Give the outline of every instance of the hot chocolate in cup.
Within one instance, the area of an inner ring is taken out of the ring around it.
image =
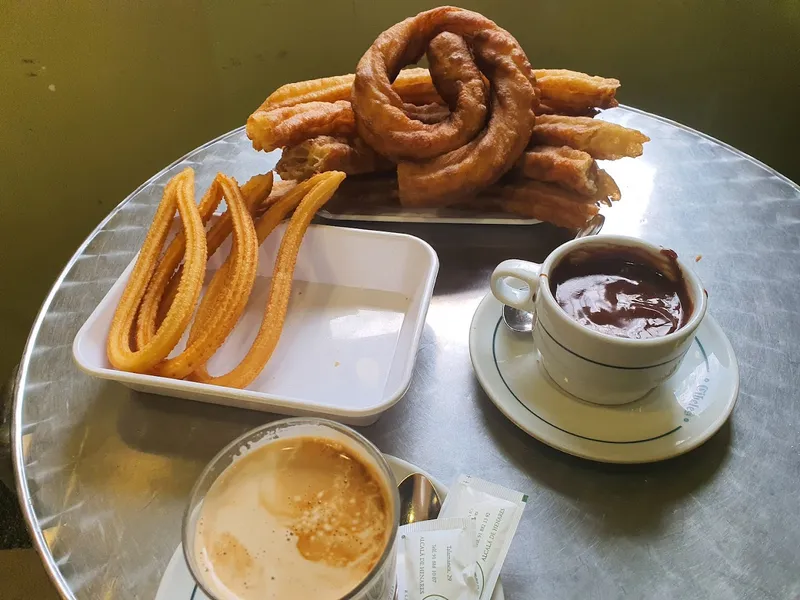
[[[314,598],[318,600],[389,600],[394,590],[396,571],[396,539],[399,517],[399,499],[393,475],[382,454],[369,441],[345,426],[324,419],[302,418],[277,421],[245,434],[223,449],[204,470],[193,490],[183,525],[183,551],[191,573],[203,592],[212,600],[244,600],[268,598]]]
[[[508,260],[498,265],[491,276],[491,289],[496,298],[505,304],[534,313],[533,337],[545,371],[557,385],[577,398],[594,403],[612,405],[628,403],[642,397],[669,378],[677,369],[692,344],[707,307],[707,295],[696,275],[671,251],[635,238],[610,234],[576,239],[557,248],[540,264],[519,260]]]

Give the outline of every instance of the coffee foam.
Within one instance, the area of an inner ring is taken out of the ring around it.
[[[368,460],[346,444],[326,438],[305,436],[278,439],[257,447],[236,460],[215,482],[204,499],[196,527],[194,550],[203,577],[212,592],[223,599],[292,598],[339,599],[357,586],[380,559],[391,532],[393,516],[386,487]]]

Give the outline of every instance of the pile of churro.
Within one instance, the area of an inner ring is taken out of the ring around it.
[[[413,209],[455,207],[481,212],[503,212],[578,228],[598,212],[600,206],[620,199],[620,189],[596,161],[640,156],[649,138],[639,131],[593,118],[600,110],[617,106],[618,80],[565,70],[533,69],[514,36],[478,13],[452,7],[440,7],[409,18],[383,32],[359,61],[356,73],[284,85],[273,93],[248,119],[246,131],[256,150],[283,150],[277,170],[282,179],[301,181],[327,171],[342,171],[349,176],[327,208],[354,206],[365,209],[395,206]],[[430,68],[405,68],[426,56]]]
[[[116,369],[238,388],[247,387],[263,369],[277,345],[286,315],[297,257],[304,234],[317,211],[329,200],[345,177],[343,172],[330,171],[316,175],[296,185],[273,186],[273,174],[256,175],[240,188],[233,178],[219,173],[199,203],[195,201],[193,169],[187,168],[169,181],[114,315],[107,341],[107,357]],[[211,375],[205,366],[233,330],[246,307],[257,273],[259,246],[292,210],[275,262],[270,290],[262,321],[253,344],[242,361],[227,374]],[[229,236],[233,236],[230,252],[201,297],[208,257],[212,256]],[[228,209],[205,230],[223,197]],[[177,210],[182,229],[167,243]],[[188,329],[186,347],[175,355],[171,355]]]

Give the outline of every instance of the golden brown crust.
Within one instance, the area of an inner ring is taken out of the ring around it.
[[[290,212],[296,208],[303,198],[314,187],[314,182],[307,182],[294,188],[280,199],[272,204],[267,211],[258,221],[256,227],[257,245],[261,245],[277,226]],[[189,334],[190,343],[216,318],[213,309],[217,302],[217,298],[223,294],[229,274],[234,265],[235,256],[230,255],[213,276],[206,292],[206,298],[210,300],[199,307],[193,324]],[[214,378],[208,373],[206,363],[199,364],[190,378],[209,383]],[[244,387],[247,383],[236,385],[237,381],[230,379],[227,384],[231,387]]]
[[[616,91],[621,85],[617,79],[589,75],[581,72],[564,69],[536,69],[534,72],[541,95],[541,102],[536,114],[558,114],[578,116],[592,115],[599,109],[617,107]],[[355,74],[343,75],[293,83],[282,86],[267,98],[260,108],[264,110],[315,101],[333,102],[350,98]],[[422,68],[403,69],[391,86],[404,102],[412,104],[444,104],[435,87],[428,69]]]
[[[328,171],[340,171],[350,175],[354,175],[393,170],[396,165],[378,154],[359,138],[337,138],[329,136],[320,136],[284,149],[282,156],[276,166],[276,171],[283,179],[304,180],[316,174]]]
[[[475,195],[507,172],[523,151],[532,131],[537,94],[533,73],[526,56],[513,36],[482,15],[454,7],[441,7],[420,14],[395,25],[380,35],[358,64],[352,98],[359,134],[369,145],[390,158],[408,160],[397,165],[401,199],[406,206],[445,206]],[[432,125],[409,118],[403,109],[402,99],[391,89],[390,81],[403,65],[417,60],[427,50],[431,59],[440,56],[441,64],[431,61],[433,79],[439,92],[451,109],[451,114],[442,122]],[[462,115],[472,125],[485,113],[477,92],[485,89],[484,75],[491,86],[489,120],[479,134],[471,127],[452,131],[456,115]],[[436,48],[439,41],[446,52]]]
[[[107,353],[110,363],[117,369],[139,373],[146,372],[167,356],[177,344],[190,321],[201,292],[206,263],[206,238],[202,219],[194,198],[194,171],[188,167],[171,180],[167,185],[151,226],[114,315],[107,341]],[[184,269],[177,295],[156,335],[145,346],[134,349],[131,345],[137,312],[173,221],[176,207],[182,221],[185,238]]]
[[[533,181],[520,181],[516,182],[496,184],[477,199],[482,199],[506,212],[551,223],[561,227],[579,228],[600,211],[598,207],[593,201],[586,201],[586,197],[553,184]]]
[[[559,114],[584,114],[588,111],[596,108],[603,109],[617,107],[616,92],[620,85],[620,80],[589,75],[584,73],[563,69],[538,69],[534,71],[541,93],[542,103],[546,105]]]
[[[216,272],[214,277],[220,280],[215,293],[207,293],[201,300],[193,327],[186,348],[176,356],[165,359],[153,367],[152,374],[175,378],[184,378],[208,361],[224,342],[235,326],[244,310],[255,280],[258,261],[258,241],[247,203],[234,179],[219,173],[216,180],[227,202],[233,236],[231,250],[228,260],[230,266],[224,273]],[[213,315],[213,318],[206,318],[198,323],[199,315]]]
[[[457,203],[454,207],[482,214],[493,212],[512,214],[524,218],[533,218],[570,228],[580,228],[599,211],[598,203],[609,204],[616,187],[609,175],[599,171],[608,178],[609,187],[600,179],[600,189],[591,197],[551,184],[510,176],[489,187],[476,197]],[[351,213],[368,214],[379,213],[400,208],[397,179],[390,174],[350,176],[340,187],[325,207],[333,213]]]
[[[345,177],[345,173],[327,172],[300,184],[269,209],[256,226],[259,243],[263,241],[291,208],[296,207],[282,239],[275,263],[270,291],[261,325],[252,346],[240,364],[224,375],[211,376],[203,366],[191,376],[195,380],[210,384],[241,388],[245,387],[259,375],[271,356],[280,338],[287,310],[297,256],[304,234],[315,214],[331,197]]]
[[[550,146],[534,146],[526,151],[519,160],[515,169],[527,178],[544,182],[551,182],[584,195],[591,196],[597,192],[597,167],[595,161],[588,153],[565,146],[560,147]]]
[[[336,76],[285,84],[270,94],[258,109],[264,111],[293,106],[310,102],[335,102],[341,100],[349,100],[354,74]]]
[[[396,162],[396,175],[388,189],[364,187],[368,198],[397,199],[407,208],[432,208],[474,206],[486,202],[484,191],[510,186],[515,193],[506,192],[507,209],[527,217],[523,199],[540,198],[539,214],[577,194],[587,204],[610,203],[621,196],[615,181],[597,166],[596,160],[640,156],[648,137],[637,130],[590,118],[602,109],[616,107],[620,81],[565,69],[533,69],[515,38],[486,17],[472,11],[446,6],[424,11],[383,31],[360,60],[355,74],[290,84],[275,91],[248,121],[248,132],[256,148],[285,148],[277,169],[283,177],[300,180],[331,169],[359,176],[390,171]],[[348,180],[330,203],[329,210],[351,201],[357,182]],[[426,54],[432,69],[403,69]],[[520,178],[531,180],[532,185],[520,192],[514,186],[525,188]],[[504,210],[502,203],[495,202],[493,209]],[[558,197],[556,186],[568,195]],[[347,118],[332,116],[337,110]],[[345,99],[352,101],[348,112]]]
[[[637,157],[643,153],[643,144],[651,139],[640,131],[597,119],[592,118],[555,115],[542,115],[537,117],[530,143],[534,145],[567,146],[586,152],[596,159],[614,160],[626,157]]]
[[[474,140],[462,147],[424,163],[404,162],[397,165],[401,200],[405,206],[444,206],[457,203],[478,193],[496,181],[511,168],[522,153],[530,137],[534,121],[532,107],[535,102],[535,93],[527,72],[527,59],[515,40],[509,35],[502,31],[482,31],[473,37],[473,47],[484,72],[491,81],[491,111],[486,128]]]
[[[450,111],[446,105],[438,104],[432,104],[416,105],[404,103],[404,109],[407,115],[411,118],[426,124],[434,124],[443,121],[449,117]]]
[[[273,187],[273,173],[254,177],[241,189],[233,178],[219,173],[198,207],[194,200],[194,172],[188,168],[168,181],[163,197],[115,313],[107,340],[107,353],[110,361],[117,369],[174,378],[192,378],[214,384],[244,387],[260,373],[278,342],[286,313],[295,261],[304,233],[315,213],[330,197],[345,177],[342,172],[327,172],[303,183],[280,185],[282,195],[267,199]],[[255,342],[242,362],[228,374],[218,377],[209,376],[205,366],[236,325],[245,308],[256,277],[259,246],[291,209],[295,211],[282,241],[275,267],[267,309]],[[214,273],[205,295],[199,300],[208,257],[232,231],[231,250],[221,267]],[[172,226],[176,208],[182,221],[182,228],[161,258],[161,249]],[[229,209],[206,234],[204,225],[224,196]],[[192,321],[186,346],[177,356],[168,357]],[[167,299],[174,270],[182,255],[185,263],[174,275],[179,281],[173,298]],[[267,212],[254,224],[251,212],[268,205]],[[156,313],[160,303],[166,307],[166,315],[156,327]],[[152,293],[147,310],[143,310],[146,293]],[[139,330],[133,329],[138,316]]]
[[[353,82],[355,78],[354,74],[342,75],[298,82],[283,85],[270,95],[260,106],[258,110],[268,110],[317,101],[326,102],[333,102],[350,99]],[[432,103],[443,104],[443,101],[433,85],[430,73],[427,68],[411,68],[402,70],[392,84],[393,88],[405,102],[413,104],[427,104]]]
[[[433,84],[430,72],[427,68],[410,68],[408,69],[403,69],[393,83],[392,87],[398,94],[405,103],[420,105],[427,104],[438,104],[442,105],[446,103],[439,94]]]
[[[140,310],[137,332],[137,336],[143,336],[148,340],[155,332],[155,328],[159,327],[176,296],[184,265],[179,266],[181,258],[180,252],[174,253],[171,245],[157,266]],[[274,190],[274,185],[273,172],[254,176],[243,185],[241,190],[249,210],[254,214]],[[209,229],[207,235],[207,257],[213,256],[232,231],[232,214],[227,210]],[[206,195],[206,197],[216,192],[221,200],[221,189],[215,178]],[[157,303],[158,309],[154,320],[151,303]],[[205,213],[203,207],[205,199],[200,204],[201,214]],[[211,212],[216,208],[215,204]]]
[[[586,201],[596,201],[606,203],[620,199],[619,189],[611,176],[598,168],[595,160],[587,153],[567,147],[538,146],[528,149],[508,176],[524,177],[531,180],[556,184],[565,189],[574,191],[587,197]],[[338,169],[356,177],[348,177],[327,206],[330,211],[373,211],[380,206],[395,210],[398,198],[398,183],[394,174],[390,175],[391,165],[383,171],[364,169],[358,172],[340,164]],[[305,166],[313,162],[307,155],[307,149],[298,148],[286,150],[293,155],[297,152],[298,167],[290,169],[279,170],[282,177],[307,178],[314,171],[335,170],[327,167],[335,161],[314,163],[315,168],[306,170]],[[342,151],[346,153],[357,151],[352,145],[363,145],[363,141],[327,139],[310,140],[327,151],[329,144],[333,146],[345,146]],[[362,168],[368,163],[361,163]]]
[[[269,151],[298,144],[307,139],[322,135],[351,135],[354,131],[354,117],[350,102],[342,100],[334,102],[309,102],[281,108],[258,110],[249,117],[246,128],[246,133],[253,143],[254,149]]]
[[[595,196],[599,202],[609,205],[614,201],[619,201],[621,198],[621,191],[613,177],[604,170],[602,169],[598,169],[597,176],[597,184],[598,190]]]
[[[351,100],[357,117],[357,127],[360,136],[379,153],[396,160],[402,159],[419,160],[432,158],[460,147],[475,137],[483,128],[487,113],[487,91],[480,72],[474,62],[469,48],[461,36],[448,33],[438,34],[437,23],[451,15],[469,11],[435,9],[399,23],[381,34],[361,59],[357,68]],[[446,119],[437,123],[424,123],[408,116],[404,109],[404,101],[392,86],[391,81],[406,62],[415,62],[427,50],[431,66],[431,77],[437,81],[439,93],[451,109]],[[487,19],[480,17],[482,23],[492,23]]]
[[[185,256],[185,232],[180,231],[171,241],[150,274],[150,280],[140,305],[134,330],[137,347],[142,348],[149,344],[169,311],[178,292],[178,287],[182,279],[183,270],[178,268]],[[222,200],[223,194],[219,181],[215,178],[198,205],[198,209],[202,221],[205,226]],[[170,293],[168,302],[163,301],[167,291]],[[207,254],[214,252],[207,249]]]

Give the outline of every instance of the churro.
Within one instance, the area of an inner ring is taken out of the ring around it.
[[[192,377],[201,382],[232,387],[245,387],[257,377],[267,363],[279,341],[287,310],[297,256],[304,234],[315,214],[331,197],[345,177],[343,172],[326,172],[300,184],[284,198],[283,202],[288,202],[289,197],[296,193],[300,196],[306,184],[311,184],[311,189],[301,200],[288,224],[280,246],[274,268],[270,291],[261,325],[252,346],[243,360],[233,369],[224,375],[210,376],[204,369],[195,373]],[[261,218],[265,219],[281,204],[277,204]]]
[[[188,167],[166,185],[163,196],[114,315],[107,341],[107,353],[109,362],[117,369],[134,372],[146,372],[168,356],[177,344],[190,321],[201,292],[206,263],[206,236],[202,219],[194,198],[194,171]],[[167,236],[172,226],[176,207],[180,216],[185,237],[184,268],[177,294],[157,332],[144,346],[133,348],[131,343],[135,321],[138,309]]]
[[[589,75],[584,73],[563,69],[536,69],[534,71],[541,94],[542,102],[558,113],[576,113],[598,108],[603,109],[617,107],[616,92],[620,85],[620,80]]]
[[[474,195],[498,179],[513,166],[527,145],[533,126],[537,92],[531,67],[519,44],[509,33],[478,13],[452,7],[439,7],[405,20],[381,34],[362,58],[356,70],[352,99],[358,133],[375,150],[388,157],[399,159],[398,176],[401,202],[407,206],[445,206]],[[426,50],[441,63],[439,75],[431,62],[432,73],[437,89],[452,110],[450,118],[435,124],[426,124],[409,117],[401,108],[401,100],[391,87],[391,78],[407,63],[416,61]],[[486,91],[481,72],[488,78],[490,86],[488,119],[484,125]],[[439,40],[446,51],[437,52],[434,40]]]
[[[354,117],[350,102],[343,100],[333,102],[322,102],[316,101],[279,108],[269,109],[259,109],[248,118],[246,129],[247,135],[253,141],[254,149],[269,151],[286,146],[297,144],[307,139],[321,135],[348,135],[354,132]]]
[[[597,191],[597,173],[598,169],[595,161],[589,154],[566,146],[561,147],[547,146],[535,146],[527,150],[518,161],[516,169],[527,178],[544,182],[556,183],[566,188],[588,196],[594,195]]]
[[[281,181],[274,191],[272,173],[254,177],[241,189],[233,178],[219,173],[197,207],[194,201],[194,172],[188,168],[168,182],[162,200],[114,316],[107,343],[108,360],[118,369],[175,378],[191,378],[213,384],[244,387],[257,376],[269,359],[279,339],[287,309],[296,259],[305,232],[316,212],[331,197],[346,176],[340,172],[325,172],[300,183]],[[270,294],[261,327],[252,347],[238,367],[219,377],[210,376],[205,364],[222,345],[236,325],[245,308],[256,277],[259,246],[292,209],[294,214],[290,220],[276,260]],[[206,294],[200,299],[207,259],[232,232],[230,254],[212,277]],[[173,222],[176,207],[184,229],[175,236],[159,261],[159,256]],[[204,226],[224,196],[229,209],[210,229],[206,237]],[[187,346],[174,357],[168,357],[190,324]],[[264,213],[255,224],[251,214],[264,209]],[[182,256],[185,262],[176,270]],[[159,323],[159,308],[164,315]]]
[[[229,266],[220,279],[219,292],[213,295],[206,294],[201,301],[199,311],[204,311],[204,306],[208,306],[207,312],[213,312],[214,318],[205,321],[202,328],[195,328],[196,334],[189,340],[185,349],[175,357],[168,358],[154,366],[152,374],[175,378],[184,378],[206,362],[224,342],[237,323],[245,307],[255,280],[258,261],[258,242],[253,222],[247,205],[235,180],[220,173],[216,180],[227,202],[232,229],[232,241],[231,250],[226,262]]]
[[[489,203],[484,192],[522,176],[535,182],[558,185],[565,192],[581,194],[590,204],[607,204],[621,197],[617,184],[595,161],[641,156],[647,135],[615,123],[590,118],[602,110],[617,107],[618,80],[565,69],[534,69],[513,35],[477,12],[446,6],[419,13],[383,31],[358,62],[356,73],[288,84],[273,92],[248,120],[247,132],[256,149],[283,149],[277,170],[284,177],[300,181],[327,171],[340,171],[352,176],[396,172],[396,179],[384,196],[368,187],[365,202],[355,196],[356,183],[348,184],[333,199],[328,209],[360,215],[358,207],[367,205],[369,214],[379,215],[380,202],[393,203],[399,197],[400,207],[412,210],[446,208],[495,211],[512,207],[514,213],[529,217],[530,209],[521,210],[521,199],[547,196],[549,187],[515,194],[513,201]],[[551,199],[541,202],[537,213],[551,215],[557,203]],[[419,60],[426,55],[430,68],[404,68]],[[565,220],[575,221],[575,213]]]
[[[138,320],[137,335],[140,344],[146,343],[155,333],[156,327],[159,327],[176,296],[183,269],[179,264],[181,259],[183,238],[180,233],[172,243],[158,264],[141,306]],[[266,202],[273,189],[273,172],[253,177],[240,189],[250,212],[255,212]],[[233,226],[231,214],[229,209],[212,225],[207,234],[207,256],[212,257],[230,234]],[[218,181],[215,179],[206,195],[217,192],[217,205],[222,197]]]
[[[359,138],[350,139],[327,136],[319,136],[285,149],[276,167],[276,171],[282,178],[289,179],[304,180],[316,174],[328,171],[341,171],[349,175],[354,175],[394,170],[395,164],[378,154]]]
[[[270,95],[260,106],[258,110],[267,110],[295,105],[310,102],[333,102],[350,99],[353,82],[355,78],[354,73],[345,75],[336,76],[287,84],[283,85]],[[408,68],[400,71],[392,85],[393,89],[405,102],[414,104],[443,103],[441,98],[433,85],[428,69],[422,68]]]
[[[493,186],[482,195],[489,205],[495,205],[503,211],[516,214],[522,217],[536,219],[549,222],[561,227],[574,228],[582,227],[588,220],[599,212],[597,204],[592,201],[587,202],[585,197],[552,184],[533,181],[521,181]]]
[[[537,117],[531,140],[532,145],[568,146],[586,152],[596,159],[614,160],[626,157],[637,157],[643,153],[643,144],[650,139],[641,132],[613,123],[587,117],[579,117],[556,115],[542,115]]]

